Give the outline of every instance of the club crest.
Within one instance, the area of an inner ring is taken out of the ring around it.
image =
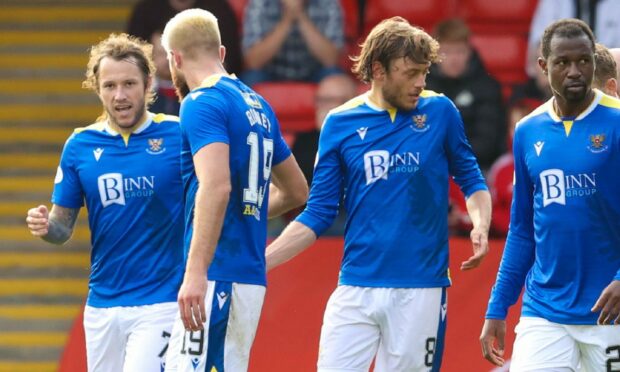
[[[608,148],[607,144],[605,142],[606,136],[603,134],[597,134],[595,135],[590,135],[589,137],[590,143],[588,147],[587,147],[591,152],[596,153],[602,152],[607,150]]]
[[[163,147],[163,138],[155,138],[151,139],[148,139],[148,143],[149,147],[145,150],[150,154],[155,155],[163,153],[165,151],[165,147]]]
[[[429,129],[429,124],[428,126],[426,122],[427,118],[427,114],[422,114],[424,115],[413,115],[412,117],[413,125],[410,125],[411,129],[416,132],[423,132]]]

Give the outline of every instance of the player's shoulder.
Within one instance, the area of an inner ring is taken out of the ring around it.
[[[368,93],[364,93],[349,100],[343,104],[331,110],[327,115],[334,116],[346,116],[355,112],[360,109],[364,107],[366,102],[367,96]]]
[[[78,127],[74,129],[72,133],[68,139],[68,141],[75,139],[79,139],[95,134],[104,132],[106,127],[106,121],[99,121],[83,127]]]
[[[229,102],[233,91],[238,90],[235,85],[231,80],[236,80],[236,78],[220,74],[216,74],[208,77],[197,87],[190,91],[184,99],[183,102],[183,106],[192,108],[195,107],[207,106],[222,107]]]
[[[456,107],[450,98],[449,98],[442,93],[431,90],[423,90],[420,94],[419,106],[424,106],[433,105],[430,107],[444,107],[448,106],[456,108]]]

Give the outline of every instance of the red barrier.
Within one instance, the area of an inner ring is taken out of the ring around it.
[[[342,253],[342,240],[337,238],[321,240],[297,258],[272,271],[269,275],[269,287],[255,343],[251,353],[250,372],[310,372],[315,370],[323,311],[328,298],[337,283],[338,269]],[[455,238],[450,240],[451,248],[451,272],[453,284],[449,291],[448,325],[442,372],[475,372],[490,371],[493,367],[482,358],[478,339],[489,294],[501,256],[503,241],[491,241],[491,252],[480,268],[465,273],[459,270],[460,263],[473,254],[468,239]],[[67,348],[63,356],[60,372],[80,372],[85,370],[85,366],[83,333],[80,319],[72,331]],[[514,335],[512,331],[517,320],[520,306],[515,306],[508,320],[507,355],[510,355]]]

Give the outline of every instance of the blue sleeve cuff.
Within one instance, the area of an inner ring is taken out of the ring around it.
[[[294,220],[303,224],[309,228],[315,233],[317,237],[321,236],[332,224],[336,216],[337,212],[332,215],[327,215],[321,216],[315,212],[307,208]]]
[[[480,182],[478,182],[474,184],[467,186],[462,190],[464,194],[466,199],[468,198],[474,193],[481,190],[485,190],[488,191],[488,187],[484,181]]]

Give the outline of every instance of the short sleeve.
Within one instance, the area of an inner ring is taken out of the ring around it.
[[[54,187],[51,200],[52,203],[66,208],[82,208],[84,201],[84,193],[80,181],[78,172],[75,166],[76,162],[76,142],[73,134],[65,143],[61,156],[60,163],[58,167],[54,182]]]
[[[200,149],[209,144],[217,142],[229,144],[228,119],[226,113],[229,105],[220,94],[213,94],[215,91],[196,91],[189,94],[182,103],[180,115],[180,120],[182,132],[190,146],[191,154],[195,155]]]

